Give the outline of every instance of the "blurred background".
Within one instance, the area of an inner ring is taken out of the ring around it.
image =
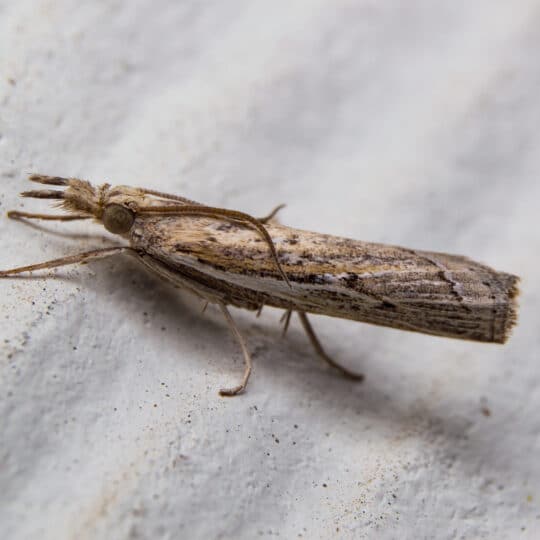
[[[540,1],[523,0],[507,3],[451,1],[291,0],[287,2],[162,0],[76,2],[72,0],[0,1],[0,267],[6,269],[103,246],[99,228],[88,223],[27,226],[4,217],[7,209],[45,209],[47,205],[19,199],[30,171],[152,188],[259,215],[284,202],[283,224],[354,238],[465,255],[522,277],[520,323],[505,347],[460,342],[320,317],[312,320],[329,354],[367,377],[361,385],[340,378],[319,363],[296,320],[282,339],[278,311],[267,309],[260,318],[233,311],[254,355],[255,369],[246,393],[234,399],[219,398],[217,390],[239,378],[242,358],[217,309],[201,314],[199,302],[168,287],[128,259],[122,257],[56,272],[55,277],[0,281],[0,537],[13,539],[160,538],[538,538],[540,534],[540,339],[539,224],[540,178]]]

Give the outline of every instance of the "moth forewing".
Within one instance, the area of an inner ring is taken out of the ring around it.
[[[225,224],[201,218],[184,219],[171,216],[161,219],[157,217],[136,221],[130,238],[132,245],[198,283],[208,285],[222,292],[227,303],[252,309],[265,305],[297,311],[315,313],[448,337],[502,343],[507,339],[516,319],[517,276],[499,272],[465,257],[358,241],[299,230],[274,224],[265,225],[276,247],[279,261],[292,284],[292,290],[286,287],[266,253],[263,243],[253,232],[235,224]]]
[[[124,252],[133,255],[151,271],[176,286],[187,289],[204,300],[218,305],[242,351],[246,365],[242,382],[233,388],[221,390],[222,395],[235,395],[244,389],[251,372],[251,358],[244,339],[228,310],[228,305],[259,311],[264,305],[286,309],[285,330],[292,311],[296,311],[315,350],[328,364],[357,379],[363,377],[342,367],[328,356],[314,333],[306,313],[320,314],[435,335],[486,342],[504,343],[517,319],[517,277],[497,271],[464,257],[358,241],[285,227],[269,221],[278,209],[259,219],[238,211],[210,207],[183,197],[144,188],[103,185],[95,186],[84,180],[31,174],[32,181],[65,189],[27,191],[22,196],[57,200],[67,214],[50,215],[13,211],[7,215],[16,219],[39,219],[65,221],[94,218],[108,230],[129,242],[114,248],[106,248],[0,272],[1,277],[88,261]]]

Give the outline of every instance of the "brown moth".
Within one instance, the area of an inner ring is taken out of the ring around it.
[[[220,390],[221,395],[234,395],[244,390],[250,375],[252,362],[247,346],[227,307],[231,305],[260,312],[264,305],[284,309],[285,331],[293,311],[298,313],[301,323],[316,351],[323,359],[349,377],[362,379],[362,375],[355,374],[342,367],[327,355],[316,336],[307,317],[308,312],[441,336],[485,342],[505,343],[517,318],[517,276],[499,272],[465,257],[365,242],[299,230],[277,224],[270,221],[280,207],[264,218],[256,218],[241,212],[207,206],[185,198],[148,189],[105,184],[96,187],[84,180],[33,174],[28,179],[43,184],[66,187],[64,190],[39,190],[24,192],[21,196],[58,200],[67,214],[49,215],[10,211],[8,217],[66,221],[93,218],[111,232],[127,240],[128,244],[86,252],[42,263],[1,271],[0,277],[73,264],[129,252],[152,271],[175,286],[191,291],[205,301],[219,306],[243,353],[245,364],[243,379],[236,387]]]

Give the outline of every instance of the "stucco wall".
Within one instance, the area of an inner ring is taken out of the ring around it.
[[[280,338],[279,312],[268,309],[260,316],[233,311],[256,359],[248,392],[234,399],[220,398],[216,390],[239,380],[242,358],[219,313],[172,289],[125,257],[57,271],[54,279],[0,280],[0,537],[8,539],[175,538],[492,538],[540,538],[540,303],[538,202],[540,198],[540,2],[523,0],[512,2],[348,1],[344,0],[89,2],[35,0],[0,3],[0,268],[36,262],[104,245],[96,225],[71,223],[32,227],[5,219],[6,209],[44,209],[47,205],[17,198],[30,171],[152,187],[261,216],[281,201],[288,205],[279,218],[284,224],[351,237],[467,255],[523,277],[520,323],[506,347],[459,342],[318,317],[313,321],[328,351],[346,365],[367,374],[363,385],[339,378],[317,360],[295,319],[286,338]]]

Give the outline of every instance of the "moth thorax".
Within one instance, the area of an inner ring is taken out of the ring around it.
[[[128,232],[131,228],[134,222],[135,217],[133,212],[127,208],[118,204],[109,204],[104,209],[102,217],[102,221],[105,228],[110,232],[116,234],[120,234]]]

